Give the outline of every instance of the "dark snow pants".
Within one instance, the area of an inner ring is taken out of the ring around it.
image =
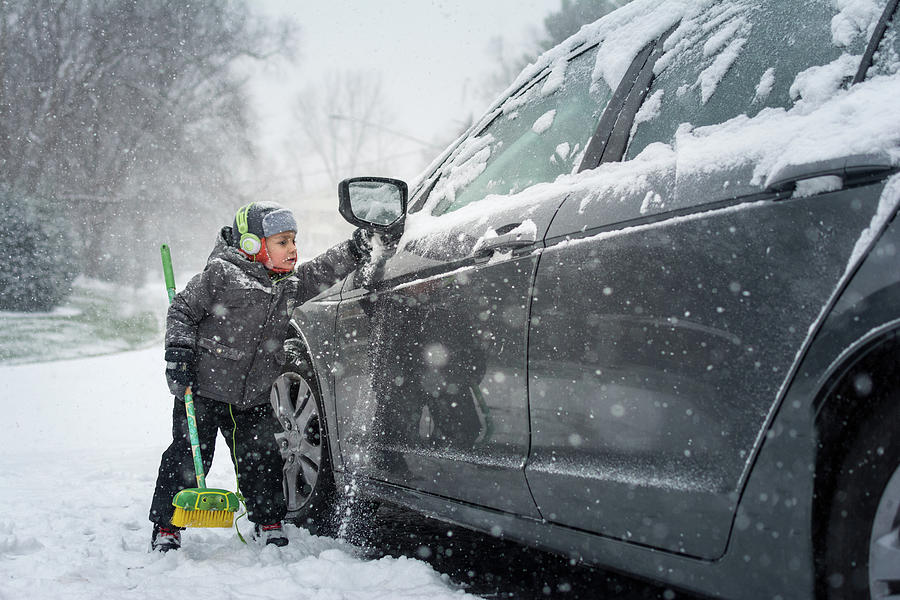
[[[213,459],[217,432],[221,430],[231,452],[233,462],[236,455],[240,492],[245,497],[250,521],[265,524],[281,521],[287,512],[283,492],[283,462],[273,435],[277,431],[278,423],[269,404],[244,409],[240,409],[221,402],[195,396],[194,403],[198,433],[205,472],[209,472]],[[184,401],[175,397],[173,413],[172,443],[163,453],[149,516],[150,521],[162,525],[169,525],[174,511],[171,500],[180,489],[197,487],[189,439]],[[231,491],[233,483],[221,486]]]

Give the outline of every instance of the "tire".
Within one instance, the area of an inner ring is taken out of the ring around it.
[[[313,534],[333,536],[337,531],[338,495],[336,491],[324,421],[323,405],[314,374],[306,361],[300,358],[288,363],[283,372],[272,385],[270,401],[283,430],[275,435],[284,462],[283,475],[283,487],[288,510],[287,519],[297,525],[306,528]]]
[[[873,408],[859,423],[842,460],[836,465],[824,544],[824,568],[820,590],[828,600],[870,600],[900,597],[900,449],[900,390],[892,383],[876,402],[863,402]]]

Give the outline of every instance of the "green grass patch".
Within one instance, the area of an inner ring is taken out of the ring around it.
[[[83,357],[139,349],[157,344],[162,347],[166,308],[168,303],[164,289],[159,285],[136,288],[125,288],[112,284],[79,278],[75,281],[73,293],[64,304],[51,312],[41,313],[11,312],[0,311],[0,364],[21,364]]]

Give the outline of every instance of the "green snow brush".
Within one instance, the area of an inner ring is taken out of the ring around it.
[[[197,488],[186,488],[177,493],[172,502],[175,509],[171,522],[175,527],[232,527],[234,514],[238,510],[240,503],[236,495],[230,491],[206,487],[204,471],[201,454],[191,387],[187,386],[184,397],[190,442],[197,483]],[[163,243],[161,250],[164,275],[168,296],[171,304],[175,294],[174,277],[169,247]]]

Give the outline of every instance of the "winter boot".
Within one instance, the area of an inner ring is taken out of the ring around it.
[[[275,523],[265,525],[255,524],[255,536],[257,540],[264,541],[266,545],[271,544],[281,547],[288,545],[288,539],[284,532],[281,521]]]
[[[180,533],[181,529],[174,526],[162,526],[154,524],[151,542],[151,551],[167,552],[170,550],[176,550],[180,549],[181,545]]]

